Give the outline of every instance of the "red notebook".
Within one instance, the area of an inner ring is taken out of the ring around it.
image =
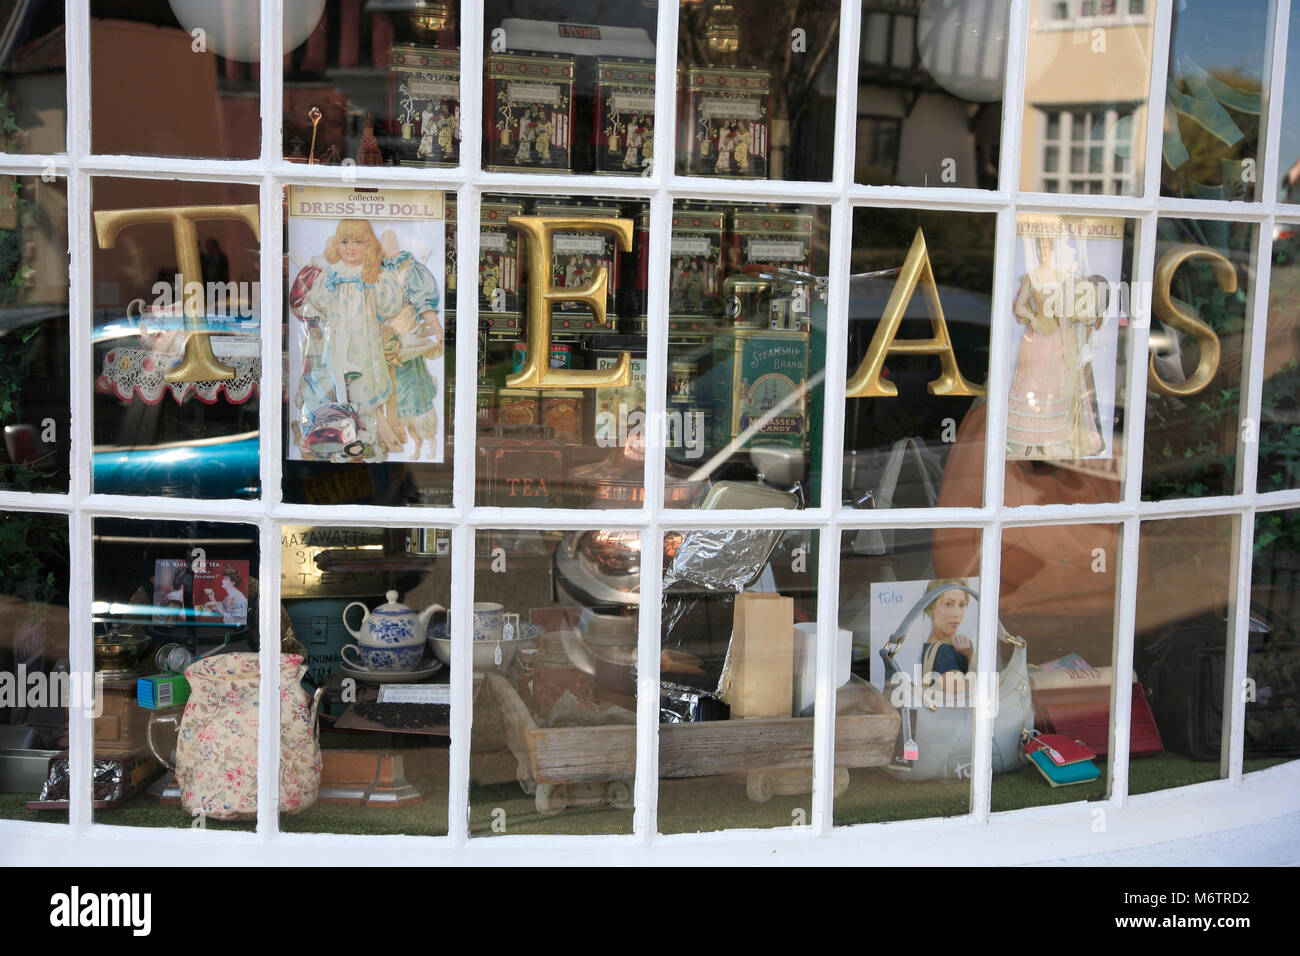
[[[1039,730],[1082,741],[1100,757],[1108,755],[1109,735],[1109,683],[1081,687],[1066,687],[1034,693],[1035,725]],[[1130,754],[1134,757],[1153,756],[1163,752],[1161,738],[1143,689],[1139,683],[1134,682],[1131,710]]]

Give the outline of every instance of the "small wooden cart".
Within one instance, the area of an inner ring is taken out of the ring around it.
[[[636,727],[629,725],[559,728],[540,728],[512,684],[495,673],[486,678],[489,692],[500,702],[506,744],[517,762],[517,778],[526,793],[534,794],[539,813],[556,814],[568,807],[608,803],[623,810],[633,805],[632,783],[636,762]],[[659,734],[659,775],[667,779],[745,773],[749,799],[762,803],[776,793],[807,792],[813,761],[813,718],[781,718],[661,724]],[[840,702],[835,738],[836,796],[848,786],[848,769],[884,766],[890,761],[897,737],[900,716],[874,687],[863,682],[854,688],[849,708]]]

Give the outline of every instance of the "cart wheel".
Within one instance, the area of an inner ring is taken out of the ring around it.
[[[563,785],[539,785],[536,788],[535,803],[537,811],[544,815],[555,815],[563,811],[567,805]]]
[[[521,763],[517,768],[517,779],[524,793],[528,795],[534,795],[537,791],[537,785],[535,780],[528,773],[526,768]]]
[[[364,444],[360,441],[354,441],[344,446],[344,453],[351,457],[358,457],[362,455],[364,451]]]
[[[750,800],[756,803],[764,803],[771,799],[775,792],[775,785],[770,775],[763,772],[747,774],[747,793]]]
[[[836,768],[834,778],[833,793],[836,798],[841,796],[847,791],[850,781],[850,776],[848,768]]]
[[[606,801],[615,808],[622,810],[633,809],[635,802],[632,787],[628,782],[619,780],[608,783],[606,791]]]

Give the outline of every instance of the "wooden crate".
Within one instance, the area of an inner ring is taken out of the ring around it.
[[[513,687],[499,675],[488,675],[488,687],[500,703],[507,746],[518,761],[517,777],[527,793],[536,793],[538,812],[555,813],[570,805],[589,805],[607,802],[619,807],[632,806],[631,784],[636,766],[636,727],[627,725],[541,729]],[[791,792],[792,780],[810,779],[814,751],[812,718],[780,718],[661,724],[659,735],[659,773],[664,779],[747,773],[751,800],[763,801],[776,792]],[[847,769],[888,765],[898,736],[899,715],[875,688],[867,684],[856,690],[853,710],[836,716],[835,755],[838,793],[847,785]]]

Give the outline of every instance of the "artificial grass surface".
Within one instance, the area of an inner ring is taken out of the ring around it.
[[[778,795],[761,805],[748,800],[744,775],[660,781],[659,830],[663,833],[685,833],[723,829],[789,827],[809,820],[809,795]],[[405,751],[408,778],[426,795],[423,802],[407,808],[383,809],[318,804],[299,814],[280,817],[280,827],[284,832],[437,835],[446,834],[446,750],[432,747]],[[488,838],[497,834],[599,834],[632,832],[632,811],[607,806],[571,807],[552,817],[537,812],[534,797],[525,794],[516,782],[470,788],[470,832],[475,837]],[[849,789],[835,801],[834,824],[845,825],[960,815],[969,812],[969,785],[897,779],[882,770],[851,770]],[[993,777],[992,810],[997,811],[1105,798],[1105,771],[1096,783],[1052,789],[1031,766]],[[1168,753],[1135,761],[1130,766],[1130,792],[1135,795],[1219,778],[1218,762],[1197,762]],[[120,809],[95,812],[97,823],[149,827],[188,827],[191,819],[178,807],[163,807],[142,794]],[[66,811],[26,811],[27,794],[0,794],[0,818],[66,823]],[[253,831],[253,821],[208,821],[208,829]],[[1288,762],[1280,758],[1246,760],[1245,773]]]

